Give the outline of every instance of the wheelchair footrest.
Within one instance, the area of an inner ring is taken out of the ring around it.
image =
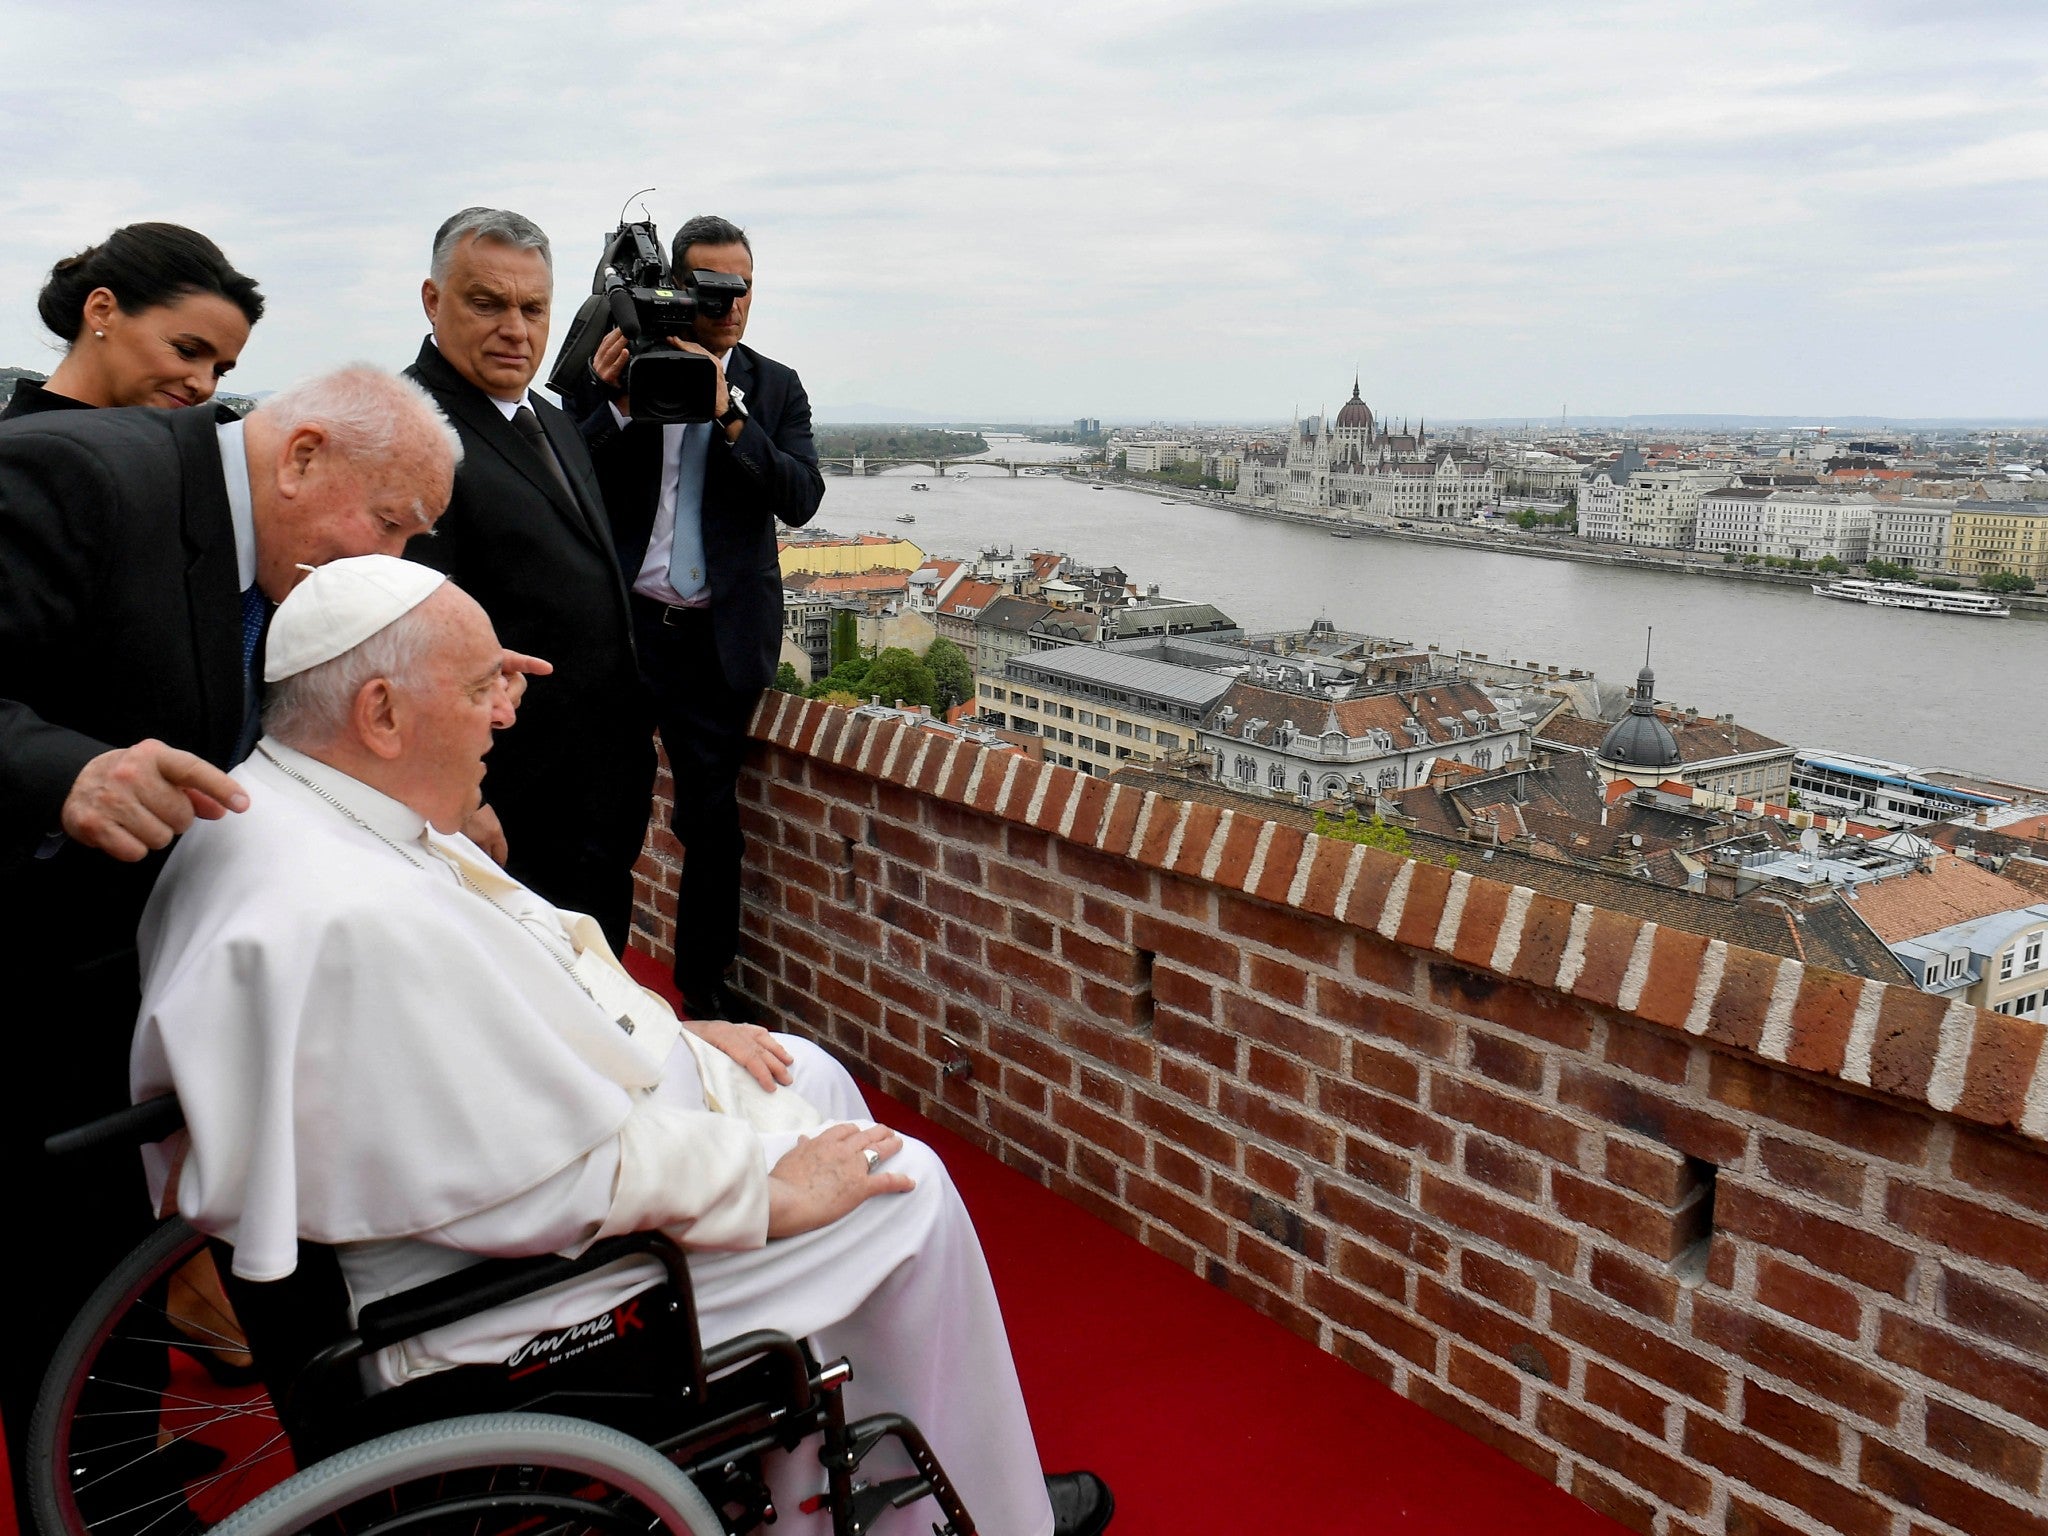
[[[915,1424],[901,1415],[891,1413],[869,1416],[847,1426],[850,1452],[857,1466],[884,1440],[895,1439],[916,1469],[915,1473],[862,1487],[855,1493],[854,1516],[859,1531],[870,1529],[874,1517],[885,1507],[901,1507],[927,1496],[935,1498],[946,1518],[946,1525],[934,1528],[944,1536],[974,1536],[974,1524],[939,1462]]]

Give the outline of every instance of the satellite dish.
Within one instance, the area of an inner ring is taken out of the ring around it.
[[[1815,828],[1809,827],[1801,832],[1799,839],[1799,846],[1802,852],[1811,855],[1818,851],[1820,844],[1820,834]]]

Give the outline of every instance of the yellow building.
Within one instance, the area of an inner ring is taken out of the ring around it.
[[[856,574],[878,569],[915,571],[925,563],[925,553],[910,541],[875,534],[851,537],[787,538],[778,541],[780,568],[785,576],[800,572],[828,575]]]
[[[1956,503],[1950,526],[1950,573],[1964,578],[1979,577],[2001,571],[2032,577],[2038,586],[2048,585],[2048,502],[2001,502],[1966,500]]]

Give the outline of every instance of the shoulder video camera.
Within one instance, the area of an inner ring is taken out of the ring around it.
[[[748,291],[745,279],[732,274],[695,270],[678,277],[672,270],[651,220],[622,223],[609,239],[594,274],[591,293],[576,313],[547,385],[564,399],[589,389],[591,358],[603,337],[616,327],[628,341],[629,358],[619,386],[631,399],[634,418],[663,424],[711,421],[716,395],[716,364],[707,357],[674,349],[665,339],[671,335],[688,338],[696,313],[722,317]]]

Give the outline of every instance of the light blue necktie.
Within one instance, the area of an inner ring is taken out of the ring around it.
[[[679,597],[690,598],[702,594],[707,586],[702,521],[702,504],[712,424],[695,423],[682,426],[672,548],[668,573],[669,584]]]

